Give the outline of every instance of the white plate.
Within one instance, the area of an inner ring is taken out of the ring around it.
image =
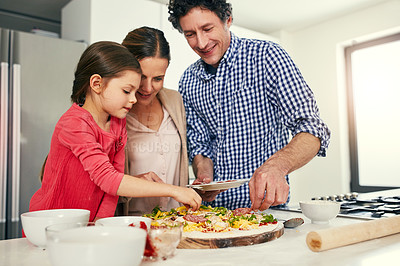
[[[246,179],[242,179],[234,180],[223,181],[211,182],[206,184],[188,185],[186,186],[193,188],[204,191],[209,191],[222,190],[239,187],[240,186],[250,181],[250,178]]]

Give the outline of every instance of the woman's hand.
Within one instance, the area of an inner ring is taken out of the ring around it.
[[[165,183],[158,175],[153,172],[147,172],[149,173],[139,174],[141,175],[136,175],[136,177],[149,181],[151,181],[159,183]]]
[[[177,201],[182,203],[186,206],[190,208],[194,211],[198,210],[201,204],[202,199],[196,191],[190,188],[174,186],[173,189],[171,197],[172,197]]]

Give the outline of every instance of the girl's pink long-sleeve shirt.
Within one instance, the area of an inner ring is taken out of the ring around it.
[[[56,126],[52,137],[50,150],[46,164],[41,188],[32,197],[30,203],[30,211],[49,209],[74,208],[90,210],[90,222],[96,217],[100,218],[113,216],[118,200],[117,191],[123,177],[125,156],[124,148],[127,140],[127,134],[125,126],[127,120],[111,117],[110,124],[110,132],[106,132],[99,127],[89,112],[74,103],[67,112],[61,117]]]

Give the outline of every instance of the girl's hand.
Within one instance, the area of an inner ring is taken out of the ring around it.
[[[177,201],[182,203],[187,206],[187,205],[194,211],[198,210],[200,207],[202,199],[196,191],[190,188],[182,187],[175,186],[171,196],[172,197]]]
[[[141,175],[136,175],[136,177],[149,181],[160,183],[165,183],[158,175],[153,172],[147,172],[149,173],[139,174]]]

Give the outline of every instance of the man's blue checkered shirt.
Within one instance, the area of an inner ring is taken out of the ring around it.
[[[320,117],[314,96],[301,74],[287,53],[279,46],[272,42],[239,38],[231,33],[231,41],[230,46],[219,64],[216,74],[211,74],[205,70],[205,64],[201,59],[188,67],[181,78],[179,85],[179,90],[182,95],[187,115],[187,132],[189,156],[190,161],[198,154],[211,158],[214,164],[214,181],[236,179],[251,178],[255,170],[260,166],[273,154],[289,143],[289,131],[293,136],[300,132],[308,132],[321,139],[321,146],[318,156],[325,156],[331,133]],[[230,189],[218,195],[212,206],[224,206],[230,209],[251,206],[248,183],[238,188]]]

